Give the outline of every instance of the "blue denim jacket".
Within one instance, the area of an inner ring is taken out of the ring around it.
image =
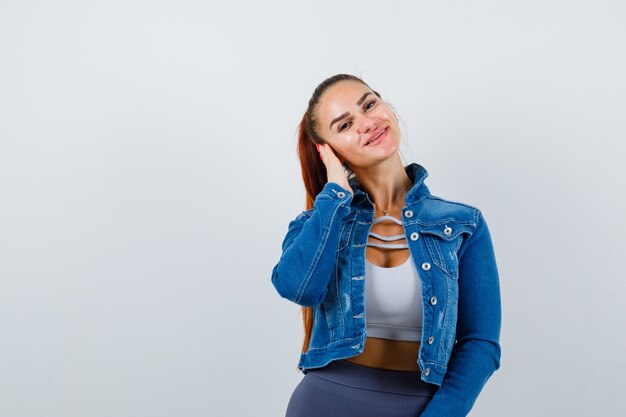
[[[404,168],[414,184],[405,197],[405,204],[401,212],[407,242],[422,282],[423,322],[421,343],[417,361],[423,381],[438,385],[438,389],[422,416],[465,416],[470,410],[487,380],[500,365],[500,345],[501,307],[498,271],[489,229],[480,210],[472,206],[431,195],[424,181],[429,172],[422,166],[414,162]],[[314,323],[308,350],[301,355],[298,367],[305,375],[309,369],[324,366],[333,360],[351,357],[363,352],[366,338],[365,291],[365,257],[366,243],[374,215],[374,207],[368,195],[361,189],[357,177],[348,180],[354,195],[335,182],[328,182],[316,197],[312,209],[302,212],[290,222],[282,246],[282,255],[272,271],[271,281],[280,296],[300,305],[314,307]]]

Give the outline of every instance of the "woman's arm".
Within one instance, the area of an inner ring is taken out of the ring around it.
[[[469,413],[487,380],[500,366],[501,348],[499,342],[501,322],[501,304],[498,272],[491,238],[487,223],[479,210],[477,224],[474,234],[464,241],[459,251],[459,292],[457,329],[456,334],[457,342],[453,350],[444,379],[441,386],[424,411],[421,417],[464,417]]]
[[[350,211],[351,193],[335,182],[327,182],[321,192],[316,196],[312,210],[303,212],[289,223],[288,230],[282,244],[282,254],[278,262],[273,268],[271,281],[278,293],[284,298],[303,306],[316,306],[324,300],[336,259],[336,252],[340,239],[341,224]]]

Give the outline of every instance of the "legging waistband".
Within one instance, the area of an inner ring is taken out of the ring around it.
[[[325,366],[320,368],[312,368],[308,370],[309,374],[344,385],[357,388],[400,394],[433,396],[438,389],[437,385],[422,381],[420,371],[404,371],[392,370],[370,367],[354,363],[344,360],[334,360]]]

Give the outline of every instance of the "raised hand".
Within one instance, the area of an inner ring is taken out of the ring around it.
[[[316,144],[317,149],[326,168],[328,181],[337,183],[352,194],[355,194],[349,185],[346,173],[342,163],[335,154],[330,145],[326,144]]]

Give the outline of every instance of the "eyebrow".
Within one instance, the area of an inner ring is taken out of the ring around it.
[[[348,112],[346,112],[344,113],[338,117],[332,120],[330,124],[329,129],[331,129],[333,124],[342,119],[346,117],[351,113]],[[368,95],[372,94],[371,92],[367,92],[357,101],[356,105],[361,105]]]

